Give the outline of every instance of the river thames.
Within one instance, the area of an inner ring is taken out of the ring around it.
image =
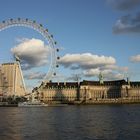
[[[103,140],[140,140],[140,104],[132,104],[130,105],[96,105],[76,106],[54,107],[43,107],[29,108],[7,107],[0,107],[0,140],[92,140],[96,139]]]

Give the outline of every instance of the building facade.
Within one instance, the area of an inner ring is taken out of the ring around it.
[[[19,62],[16,62],[12,63],[5,63],[1,65],[0,66],[0,95],[4,97],[13,96],[13,95],[18,96],[24,96],[26,91],[25,88],[24,82],[23,79],[22,73]]]
[[[49,101],[47,102],[52,101],[74,101],[78,99],[78,94],[77,94],[79,89],[78,86],[78,84],[76,83],[72,83],[73,82],[69,83],[46,83],[45,85],[43,84],[39,85],[41,86],[37,88],[33,91],[37,93],[35,94],[38,94],[38,98],[42,101]]]
[[[49,102],[52,101],[66,101],[70,102],[79,101],[97,101],[102,100],[121,99],[140,99],[140,82],[126,82],[125,80],[109,81],[105,81],[102,83],[101,83],[98,81],[85,81],[85,80],[79,83],[75,82],[61,83],[51,83],[53,82],[47,83],[42,83],[38,88],[36,87],[33,91],[38,97],[41,101]]]

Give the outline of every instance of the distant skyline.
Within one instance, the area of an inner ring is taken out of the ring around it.
[[[12,18],[28,18],[42,24],[46,28],[48,28],[49,32],[54,35],[54,38],[57,42],[60,49],[59,55],[61,59],[59,61],[60,65],[57,80],[75,80],[74,75],[76,74],[80,75],[81,79],[97,80],[100,72],[102,72],[105,80],[116,80],[130,77],[130,80],[140,80],[140,9],[140,0],[34,0],[11,0],[13,1],[5,0],[1,0],[0,9],[0,21],[6,20]],[[48,60],[49,51],[45,39],[37,32],[27,28],[21,27],[13,27],[0,32],[0,63],[4,62],[13,61],[12,54],[20,54],[20,56],[23,59],[24,63],[23,69],[25,81],[29,88],[33,87],[40,83],[48,68],[49,58]]]

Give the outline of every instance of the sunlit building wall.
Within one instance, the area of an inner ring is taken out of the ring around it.
[[[11,96],[13,95],[18,96],[22,96],[24,95],[26,91],[25,90],[24,82],[22,77],[22,72],[20,68],[20,64],[17,62],[13,63],[5,63],[0,66],[0,94],[2,94],[4,96]]]
[[[75,82],[71,83],[70,82],[64,83],[48,83],[40,85],[40,87],[36,88],[35,91],[39,97],[40,100],[45,101],[78,101],[76,100],[83,101],[95,101],[102,100],[121,99],[140,99],[140,82],[130,82],[130,85],[127,81],[123,80],[119,80],[115,81],[105,81],[102,83],[101,83],[98,81],[84,81],[79,83],[79,84]]]

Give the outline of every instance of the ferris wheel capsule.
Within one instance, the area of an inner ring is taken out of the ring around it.
[[[57,59],[59,60],[60,58],[58,55]]]

